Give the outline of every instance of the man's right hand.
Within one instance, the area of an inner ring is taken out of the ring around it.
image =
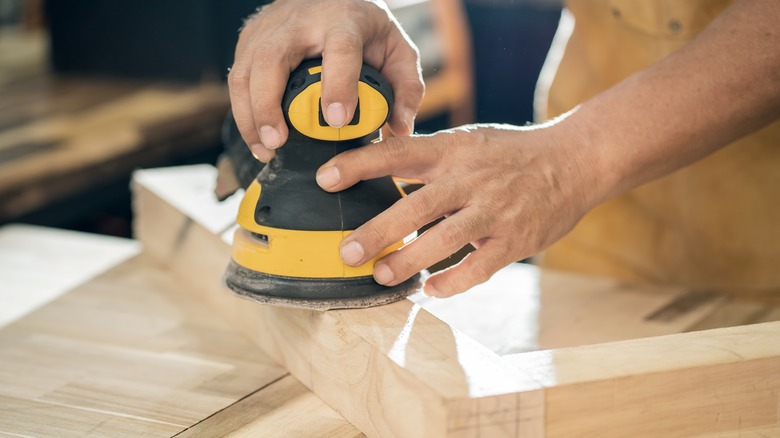
[[[321,56],[323,60],[322,77],[322,108],[326,123],[339,128],[352,119],[357,103],[357,85],[362,63],[366,63],[378,69],[393,87],[395,101],[389,123],[390,131],[397,136],[409,135],[413,132],[414,118],[424,93],[418,51],[400,27],[383,1],[353,0],[277,0],[249,19],[240,34],[235,53],[235,59],[228,78],[233,115],[243,138],[258,159],[267,163],[274,155],[274,150],[286,143],[288,131],[281,109],[281,101],[289,75],[303,60]]]

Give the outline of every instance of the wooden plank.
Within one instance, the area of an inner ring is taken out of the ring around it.
[[[441,321],[408,300],[373,309],[320,312],[264,306],[236,297],[222,289],[220,279],[229,256],[229,247],[220,237],[192,220],[182,220],[182,214],[160,197],[135,183],[136,231],[149,255],[162,256],[161,261],[215,310],[220,311],[298,379],[368,436],[454,436],[475,432],[489,435],[512,433],[519,428],[538,430],[543,419],[538,384],[515,370],[494,353]],[[177,229],[160,229],[160,223],[181,224]],[[533,407],[518,416],[517,405]]]
[[[136,242],[131,240],[27,225],[9,225],[0,227],[0,308],[0,327],[18,318],[64,293],[81,283],[139,252],[141,246]]]
[[[725,303],[727,299],[720,295],[692,293],[682,288],[624,284],[610,279],[594,278],[541,269],[525,264],[513,264],[493,276],[490,281],[467,292],[445,300],[431,298],[419,293],[409,298],[438,318],[501,355],[534,350],[607,342],[676,333],[688,330]],[[135,210],[145,212],[156,219],[149,229],[138,229],[139,234],[155,235],[154,244],[146,246],[160,260],[172,259],[177,240],[182,240],[193,221],[226,242],[231,242],[236,213],[243,191],[238,193],[222,203],[215,202],[213,193],[217,171],[211,166],[200,165],[146,170],[135,173],[136,184],[154,193],[155,197],[135,197]],[[182,213],[174,214],[167,213],[171,206]],[[733,321],[733,326],[750,321]],[[159,232],[162,230],[178,230],[174,232]]]
[[[726,303],[727,298],[718,294],[692,293],[684,288],[624,284],[611,279],[587,277],[549,270],[542,270],[526,264],[513,264],[496,273],[487,283],[475,287],[466,293],[444,300],[427,297],[419,294],[410,298],[436,316],[501,355],[537,350],[609,342],[684,332]],[[731,321],[735,326],[746,321]]]
[[[351,438],[363,435],[288,374],[200,302],[192,300],[168,275],[141,256],[116,266],[138,251],[136,241],[21,225],[0,228],[0,310],[15,312],[16,317],[0,333],[0,436],[71,437],[94,436],[130,437],[147,436],[285,436]],[[23,293],[38,294],[37,288],[50,289],[55,284],[59,288],[45,300],[60,298],[46,304],[37,296],[24,312],[17,312]],[[59,287],[84,283],[64,295]]]
[[[36,422],[25,421],[32,411],[41,415],[41,407],[53,406],[50,419],[66,414],[69,421],[58,426],[64,428],[62,434],[52,432],[49,436],[80,435],[81,431],[100,427],[107,419],[139,436],[145,433],[152,434],[162,425],[167,437],[171,428],[184,429],[288,373],[253,345],[249,340],[218,318],[199,301],[194,301],[163,271],[151,265],[141,257],[131,259],[0,330],[0,426],[0,431],[34,435],[47,435]]]
[[[286,376],[266,387],[240,400],[226,409],[220,411],[175,436],[179,438],[220,437],[240,438],[245,437],[303,437],[308,436],[326,438],[356,438],[365,436],[349,423],[329,408],[315,395],[291,376]]]
[[[5,413],[0,413],[0,436],[29,437],[46,437],[79,438],[87,436],[102,436],[134,438],[141,436],[173,436],[181,430],[181,426],[167,423],[150,421],[146,419],[123,416],[95,410],[86,410],[68,406],[33,400],[9,397],[0,395],[0,406]]]
[[[137,233],[149,254],[157,256],[175,274],[214,309],[230,316],[230,321],[363,432],[371,436],[659,436],[700,436],[744,430],[772,430],[778,422],[780,322],[518,354],[502,359],[412,302],[404,301],[378,308],[321,313],[264,306],[235,298],[221,288],[219,279],[230,253],[224,239],[164,200],[164,196],[145,187],[137,178],[135,183]],[[677,328],[691,327],[714,309],[713,299],[691,298],[686,291],[660,307],[639,299],[643,319],[654,325],[683,320]],[[624,285],[601,281],[601,300],[623,299]],[[591,309],[633,309],[625,303],[612,306],[596,306]],[[160,223],[181,223],[180,228],[162,230],[156,226]],[[572,318],[577,309],[569,309],[557,318]],[[588,329],[581,324],[570,324],[572,330]],[[593,284],[589,278],[580,277],[581,284]],[[178,237],[174,241],[163,236],[172,234]]]
[[[512,355],[504,357],[545,385],[548,436],[563,437],[588,436],[613,437],[637,436],[696,437],[755,428],[775,428],[780,426],[780,343],[776,342],[780,334],[780,322],[725,328],[613,343]]]
[[[730,326],[753,324],[776,321],[780,321],[780,296],[767,296],[762,298],[750,297],[742,297],[736,298],[730,297],[727,302],[720,306],[713,312],[706,317],[690,327],[687,331],[697,331]]]

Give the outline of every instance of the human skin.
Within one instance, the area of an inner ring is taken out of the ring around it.
[[[364,62],[376,68],[392,85],[394,92],[394,104],[388,124],[392,134],[401,136],[413,133],[414,118],[423,96],[424,90],[418,51],[382,1],[372,2],[364,0],[281,0],[265,6],[261,12],[247,20],[237,43],[234,63],[228,75],[228,80],[232,109],[238,129],[254,154],[260,161],[267,162],[274,156],[274,150],[283,145],[287,138],[288,130],[281,111],[281,100],[289,75],[303,60],[321,56],[323,60],[322,77],[322,107],[325,120],[333,127],[340,127],[353,118],[357,102],[357,83],[361,67]]]
[[[692,42],[660,62],[633,75],[553,121],[530,127],[503,125],[471,125],[426,136],[395,137],[335,156],[318,170],[317,181],[324,190],[338,192],[362,180],[388,175],[419,179],[426,184],[347,236],[341,244],[341,255],[346,264],[359,265],[371,260],[383,249],[441,215],[446,218],[400,250],[384,257],[375,263],[374,277],[380,284],[395,285],[470,243],[477,249],[456,266],[428,277],[425,293],[441,297],[453,295],[487,280],[493,273],[512,262],[538,253],[566,234],[588,210],[610,198],[691,163],[780,118],[780,3],[775,0],[743,0],[735,2]],[[412,82],[410,70],[419,63],[407,56],[377,61],[376,56],[382,54],[383,41],[396,50],[405,42],[392,31],[356,32],[356,40],[364,43],[350,45],[353,75],[343,79],[355,82],[361,56],[370,64],[380,66],[394,65],[392,71],[408,73],[388,77],[396,92]],[[275,103],[274,112],[265,112],[263,123],[284,124],[278,104],[292,61],[275,73],[275,82],[256,94],[252,87],[234,90],[235,81],[230,82],[234,110],[244,119]],[[347,16],[342,11],[354,8],[384,23],[388,12],[374,3],[351,0],[327,0],[316,15],[326,24]],[[325,74],[331,52],[326,44],[304,50],[291,41],[278,48],[282,52],[311,54],[320,50],[323,56],[323,96],[336,75]],[[348,101],[354,96],[343,83],[330,88],[328,102]],[[402,110],[416,107],[423,90],[418,87],[405,96]],[[244,30],[240,38],[264,38],[264,32]],[[400,136],[409,133],[397,119],[390,124]],[[297,29],[304,29],[305,16],[290,15]],[[281,0],[274,4],[280,9],[290,7],[300,0]],[[250,82],[265,69],[248,73]],[[305,27],[316,36],[319,24]],[[254,153],[262,160],[270,156]]]

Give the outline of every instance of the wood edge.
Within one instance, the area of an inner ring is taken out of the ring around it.
[[[519,418],[536,423],[535,430],[544,418],[535,401],[533,413],[525,416],[517,412],[521,395],[527,393],[536,400],[542,395],[541,385],[523,371],[512,366],[499,356],[453,329],[424,310],[420,309],[428,324],[434,324],[436,330],[452,333],[454,348],[446,361],[456,365],[463,364],[463,357],[472,352],[471,363],[465,364],[470,374],[464,374],[464,382],[475,381],[479,385],[471,390],[457,392],[430,384],[426,376],[417,375],[414,370],[402,366],[389,354],[389,350],[368,333],[351,326],[353,320],[352,311],[309,312],[309,320],[340,328],[342,331],[315,330],[315,341],[329,333],[343,336],[344,326],[356,338],[370,347],[372,360],[381,362],[382,375],[391,379],[413,381],[421,389],[415,394],[422,402],[420,409],[432,402],[441,409],[438,415],[441,425],[422,429],[426,431],[425,436],[441,436],[485,429],[492,430],[498,425],[502,431],[512,431]],[[210,232],[176,208],[166,202],[162,196],[134,178],[132,183],[134,212],[136,216],[134,232],[146,251],[184,280],[193,285],[192,270],[204,272],[193,264],[198,262],[189,256],[185,263],[183,255],[196,253],[185,248],[195,242],[186,242],[192,235],[200,234],[199,244],[209,245],[209,251],[199,247],[198,253],[207,253],[227,264],[229,249],[219,236]],[[227,313],[240,312],[238,301],[225,290],[196,280],[194,284],[201,297],[220,309],[230,307]],[[351,416],[319,389],[310,371],[290,369],[293,374],[367,434],[373,432],[373,418],[364,419]],[[388,313],[389,306],[369,309],[373,315],[381,315],[402,328],[407,321],[397,317],[399,310]],[[279,362],[290,366],[279,346],[271,345],[260,345]],[[400,307],[400,314],[408,313],[416,305],[407,300],[393,304]],[[283,318],[284,310],[267,308],[263,313]],[[258,333],[250,328],[243,326],[252,338],[258,341]],[[167,237],[158,235],[163,224],[171,224],[164,233]],[[189,272],[181,271],[186,266]],[[154,220],[147,219],[154,214]]]
[[[532,375],[547,388],[558,386],[600,381],[629,376],[682,370],[691,368],[727,364],[737,364],[744,361],[767,358],[780,357],[780,326],[780,321],[691,332],[608,343],[513,354],[504,357],[508,362]],[[567,374],[566,368],[574,372]]]

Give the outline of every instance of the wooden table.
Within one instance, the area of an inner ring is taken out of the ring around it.
[[[135,242],[20,226],[0,228],[0,307],[26,308],[6,317],[0,332],[0,436],[361,436],[524,436],[677,437],[776,436],[780,431],[780,344],[776,342],[780,323],[746,324],[780,319],[777,305],[679,289],[621,284],[613,281],[538,270],[531,266],[511,265],[485,284],[451,300],[434,300],[420,295],[380,308],[319,313],[264,306],[234,297],[219,286],[219,276],[225,265],[238,196],[218,205],[210,196],[215,170],[208,166],[139,171],[135,176],[137,231],[143,250]],[[65,272],[65,284],[79,283],[67,292],[55,285]],[[689,332],[728,325],[737,327]]]
[[[0,436],[40,436],[63,437],[104,436],[215,436],[230,433],[234,436],[307,436],[352,437],[363,435],[292,377],[248,339],[198,301],[144,255],[136,241],[23,225],[0,227],[0,427]]]

